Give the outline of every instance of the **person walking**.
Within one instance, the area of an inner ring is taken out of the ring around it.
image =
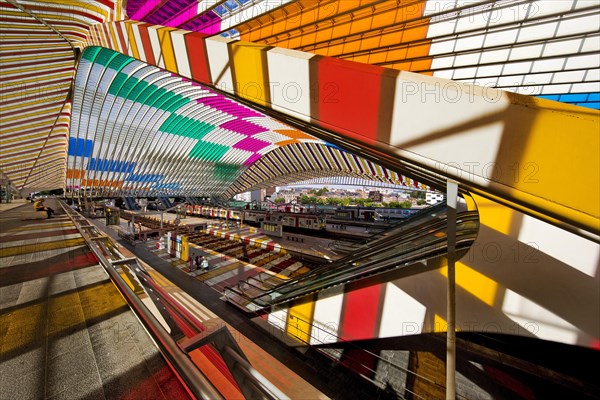
[[[201,267],[201,263],[202,259],[200,255],[196,255],[195,259],[195,263],[196,269],[199,269]]]
[[[202,257],[201,265],[201,269],[204,271],[208,271],[209,266],[208,259],[207,261],[206,257]]]
[[[51,216],[55,213],[53,209],[44,205],[44,199],[42,198],[38,198],[33,204],[35,211],[46,211],[48,219],[53,217]]]
[[[194,260],[192,256],[191,255],[188,257],[189,267],[189,272],[193,272],[195,270],[194,265]]]

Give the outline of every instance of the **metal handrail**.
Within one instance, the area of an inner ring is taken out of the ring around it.
[[[241,366],[238,370],[244,374],[246,378],[250,380],[254,385],[255,390],[272,399],[285,400],[289,398],[274,385],[253,368],[251,364],[239,355],[240,354],[229,346],[225,346],[224,351],[235,361],[236,365]],[[255,379],[258,377],[263,379]]]
[[[79,232],[86,241],[89,247],[106,271],[142,324],[154,339],[159,349],[185,383],[188,389],[198,398],[224,399],[220,393],[181,349],[152,313],[147,308],[140,299],[132,290],[113,267],[114,260],[107,259],[105,255],[109,253],[115,254],[115,252],[102,247],[106,245],[106,241],[92,240],[91,232],[96,233],[95,237],[105,236],[96,229],[81,229],[80,223],[84,218],[79,215],[73,216],[74,210],[67,207],[61,202],[61,207],[74,223]],[[132,262],[138,263],[137,259]]]
[[[433,238],[415,250],[414,245],[397,253],[380,259],[372,259],[373,255],[389,251],[389,242],[394,243],[394,249],[401,245],[409,245],[412,240],[429,236],[446,228],[447,222],[443,220],[419,225],[410,231],[402,233],[404,237],[400,241],[393,235],[383,240],[374,247],[337,261],[327,266],[326,271],[320,272],[321,267],[299,277],[271,287],[262,289],[263,293],[259,295],[249,293],[229,287],[224,288],[226,298],[243,309],[257,311],[276,304],[280,304],[351,280],[362,279],[371,275],[383,273],[395,268],[400,264],[407,265],[423,259],[439,256],[442,248],[446,243],[446,238]],[[468,248],[478,234],[478,228],[468,227],[473,222],[478,221],[476,212],[465,211],[461,213],[462,222],[458,225],[466,225],[459,233],[460,238],[457,244],[463,249]],[[238,284],[239,289],[243,288]]]
[[[363,278],[367,276],[384,272],[401,264],[407,265],[424,259],[434,257],[445,253],[445,249],[438,246],[446,243],[446,238],[441,238],[430,243],[426,249],[421,248],[409,250],[400,256],[395,255],[383,260],[375,260],[369,263],[351,268],[346,271],[338,271],[332,276],[326,276],[319,278],[314,281],[309,283],[308,287],[292,288],[288,291],[270,291],[270,293],[251,299],[254,303],[263,307],[282,303],[314,292],[320,290],[344,283],[352,279]],[[462,241],[457,239],[457,250],[460,249],[458,245],[465,242],[470,244],[478,232],[474,230],[465,234]],[[278,295],[274,297],[271,297],[272,292]],[[269,295],[268,299],[260,299]],[[399,258],[403,256],[407,258]]]
[[[424,236],[423,231],[428,230],[427,234],[433,231],[437,231],[446,227],[446,221],[442,220],[440,221],[435,221],[417,226],[410,230],[400,233],[402,236],[398,242],[398,235],[393,235],[383,239],[374,244],[374,246],[360,250],[352,255],[335,261],[335,262],[316,268],[311,271],[296,278],[284,282],[272,288],[266,289],[262,295],[250,297],[244,295],[248,300],[252,301],[275,292],[280,292],[282,288],[295,285],[303,281],[309,280],[317,276],[321,278],[327,275],[331,276],[332,272],[336,271],[337,269],[342,268],[347,271],[346,266],[364,258],[372,255],[379,251],[385,251],[389,249],[389,244],[393,243],[395,247],[408,242],[416,238]],[[460,215],[467,220],[477,218],[477,212],[464,212]]]
[[[86,219],[67,206],[61,200],[60,204],[64,211],[71,219],[91,250],[96,256],[135,314],[152,338],[163,355],[169,362],[192,394],[198,398],[215,399],[224,399],[221,394],[190,359],[188,355],[172,337],[149,309],[123,279],[114,267],[118,265],[126,265],[137,274],[142,273],[144,278],[150,283],[151,279],[136,257],[125,257],[114,246],[110,238],[98,230],[94,225],[90,225]],[[225,350],[235,359],[245,361],[237,363],[243,367],[238,369],[245,375],[249,385],[267,399],[288,398],[268,380],[253,369],[251,365],[243,359],[241,355],[229,347]],[[179,317],[196,329],[201,330],[200,323],[184,309],[171,299],[167,292],[160,290],[160,297],[164,299],[168,305],[176,311]],[[152,284],[155,290],[159,288]]]

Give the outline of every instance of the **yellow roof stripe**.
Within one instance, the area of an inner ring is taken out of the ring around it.
[[[19,73],[22,74],[28,72],[32,72],[46,70],[51,66],[53,68],[74,66],[74,61],[68,62],[61,62],[49,64],[42,66],[38,66],[23,68],[19,69]],[[0,76],[6,76],[15,75],[11,69],[9,72],[8,67],[4,66],[0,71]]]
[[[125,24],[126,32],[127,32],[127,36],[126,38],[131,47],[130,50],[132,56],[137,59],[140,59],[140,54],[138,49],[137,46],[136,40],[131,40],[131,38],[135,38],[132,25],[132,24],[127,23],[129,24]]]
[[[3,86],[4,89],[8,89],[14,87],[20,88],[30,83],[36,83],[40,81],[40,78],[36,77],[32,78],[6,82]],[[59,79],[70,78],[73,76],[73,72],[65,71],[67,72],[63,72],[53,75],[46,75],[44,81]]]
[[[178,73],[177,63],[176,62],[174,50],[171,37],[171,32],[177,30],[174,28],[170,28],[166,27],[157,29],[157,33],[161,44],[162,56],[163,56],[166,69],[175,73]]]
[[[121,43],[117,38],[116,32],[116,28],[114,24],[110,24],[107,26],[109,31],[112,38],[112,40],[116,48],[117,49],[121,52],[124,52],[125,50],[126,49],[121,49]]]
[[[33,124],[28,125],[28,128],[33,128],[44,127],[49,130],[51,124],[54,120],[54,116],[50,116],[46,121],[40,121]],[[9,141],[2,140],[3,143],[19,142],[24,140],[36,138],[31,136],[34,134],[29,134],[25,136],[21,136],[8,140]],[[10,129],[3,130],[3,133],[6,134],[14,132],[19,132],[23,130],[23,126],[21,126]],[[45,137],[45,134],[41,135]]]

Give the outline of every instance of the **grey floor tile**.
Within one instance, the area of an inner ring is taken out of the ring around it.
[[[46,396],[49,398],[66,398],[64,393],[69,393],[76,389],[91,393],[95,392],[103,387],[96,363],[95,357],[90,347],[85,346],[72,349],[72,351],[64,352],[48,360],[47,373],[47,383]]]
[[[92,266],[72,271],[78,287],[83,287],[101,282],[104,282],[109,280],[107,273],[103,269],[103,268],[97,265]]]
[[[9,359],[0,360],[0,399],[5,400],[40,399],[44,399],[45,377],[46,371],[45,348],[37,348]]]
[[[74,277],[72,271],[62,273],[53,275],[49,278],[48,293],[50,296],[66,292],[76,289],[77,285]]]
[[[29,281],[25,281],[22,285],[22,287],[17,304],[21,304],[38,300],[45,300],[47,296],[48,278],[40,278]]]
[[[21,291],[22,283],[12,285],[0,287],[0,311],[14,306],[16,305]]]

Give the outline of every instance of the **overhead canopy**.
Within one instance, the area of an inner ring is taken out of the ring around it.
[[[119,1],[46,1],[0,2],[2,38],[0,113],[2,155],[0,169],[21,191],[63,187],[67,173],[67,151],[76,152],[80,142],[93,133],[79,129],[71,141],[68,136],[71,104],[85,110],[75,98],[72,104],[68,83],[73,79],[79,50],[92,45],[103,46],[241,99],[246,107],[283,120],[297,129],[309,127],[314,135],[390,168],[419,179],[425,174],[428,183],[447,177],[457,179],[472,191],[503,199],[509,204],[543,212],[589,230],[597,229],[598,141],[596,111],[490,89],[496,87],[599,109],[598,89],[600,5],[594,1],[528,2],[509,1],[451,2],[441,1],[408,2],[364,0],[332,1],[221,1],[216,3],[154,0],[128,2],[125,16]],[[182,159],[172,160],[153,154],[152,168],[145,164],[149,159],[123,159],[103,144],[95,162],[70,160],[71,185],[84,178],[87,187],[101,191],[117,187],[115,171],[128,162],[143,168],[125,185],[135,188],[133,193],[149,193],[148,180],[156,190],[186,190],[198,181],[188,178],[182,183],[154,176],[158,165],[173,174],[173,165],[186,166]],[[232,169],[239,174],[229,188],[253,187],[274,179],[263,171],[270,164],[242,162]],[[231,40],[178,29],[191,21],[210,17],[210,13],[220,16],[209,32],[245,38],[253,42]],[[590,192],[576,197],[556,189],[556,182],[569,182]],[[202,177],[223,177],[227,167],[216,158]],[[216,194],[228,185],[217,179],[211,188]],[[182,146],[188,138],[176,133],[177,145]],[[282,126],[257,125],[274,132]],[[158,17],[166,27],[148,23]],[[540,182],[516,178],[534,175]],[[484,86],[459,85],[456,80]],[[252,150],[256,157],[271,153]],[[253,133],[246,138],[262,141]]]
[[[412,1],[382,0],[219,0],[210,2],[191,0],[133,0],[126,3],[127,14],[132,20],[209,34],[218,34],[262,45],[287,48],[320,55],[413,72],[537,96],[598,109],[600,105],[597,82],[599,30],[598,13],[600,5],[597,1],[498,1],[480,0],[476,1],[422,0]]]

